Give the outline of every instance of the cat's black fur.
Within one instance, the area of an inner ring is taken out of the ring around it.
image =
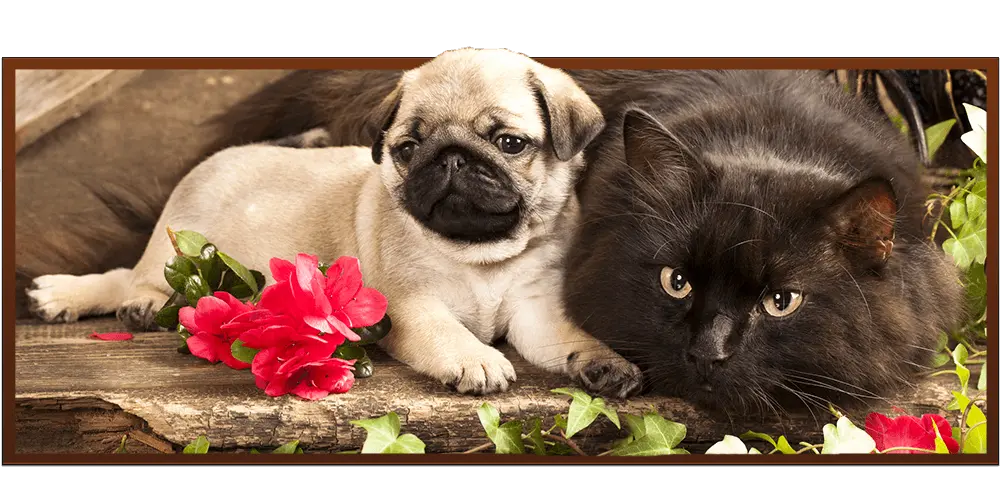
[[[963,292],[954,266],[925,238],[921,224],[926,191],[919,180],[917,155],[884,116],[809,72],[664,72],[646,77],[631,72],[598,96],[609,119],[607,130],[588,150],[589,176],[581,191],[583,218],[567,263],[566,304],[573,321],[643,368],[649,390],[676,395],[728,411],[825,408],[828,399],[838,403],[882,397],[927,363],[940,331],[956,328],[964,317]],[[780,319],[767,314],[761,303],[777,291],[801,291],[803,301],[798,310]],[[674,299],[662,287],[661,270],[665,265],[683,272],[693,289],[686,299]]]

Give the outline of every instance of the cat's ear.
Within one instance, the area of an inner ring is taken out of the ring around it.
[[[650,114],[640,109],[630,109],[624,113],[623,126],[623,143],[626,162],[633,169],[634,173],[643,176],[656,176],[680,186],[690,185],[694,175],[700,170],[699,163],[690,150],[677,137]]]
[[[882,178],[874,178],[861,183],[840,196],[835,202],[830,212],[830,218],[839,243],[859,266],[867,268],[881,267],[890,257],[892,252],[897,212],[896,196],[890,183]]]

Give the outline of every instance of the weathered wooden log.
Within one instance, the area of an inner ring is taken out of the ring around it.
[[[378,352],[374,353],[375,376],[357,381],[352,391],[311,403],[290,396],[270,398],[257,388],[249,371],[238,371],[177,352],[179,337],[172,333],[145,333],[125,342],[106,342],[88,339],[89,333],[123,330],[117,320],[107,318],[62,325],[22,323],[16,326],[16,452],[111,452],[118,448],[123,435],[132,434],[127,445],[128,452],[161,452],[175,450],[205,434],[214,449],[231,450],[275,447],[296,439],[309,451],[337,451],[357,449],[363,444],[365,432],[348,421],[380,416],[391,410],[400,414],[404,432],[415,434],[427,443],[427,452],[458,452],[487,442],[475,411],[485,400],[500,409],[503,419],[540,417],[550,425],[555,414],[567,412],[567,399],[548,390],[570,384],[566,379],[531,367],[508,347],[502,349],[513,361],[519,377],[512,390],[504,394],[481,397],[459,395]],[[689,431],[683,446],[698,452],[727,434],[740,434],[748,430],[787,435],[791,441],[822,441],[821,427],[833,417],[819,411],[738,419],[706,412],[675,398],[643,397],[613,405],[621,412],[638,414],[653,408],[667,418],[685,424]],[[952,376],[921,379],[915,389],[904,391],[873,408],[885,410],[892,404],[914,413],[941,412],[957,382]],[[612,441],[625,434],[603,419],[573,438],[590,455],[609,449]]]

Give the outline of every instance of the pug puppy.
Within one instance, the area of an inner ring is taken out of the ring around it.
[[[257,144],[223,150],[194,168],[173,191],[143,256],[134,268],[84,276],[52,275],[37,277],[28,292],[34,313],[46,321],[74,321],[81,316],[114,312],[131,329],[155,328],[153,317],[171,293],[162,266],[173,253],[165,228],[197,230],[249,267],[265,271],[272,256],[291,258],[301,251],[329,260],[347,254],[360,258],[367,284],[386,295],[394,328],[379,344],[393,357],[463,393],[482,394],[504,391],[517,379],[511,362],[490,344],[504,337],[523,357],[536,366],[572,377],[593,393],[622,398],[637,392],[642,380],[638,368],[567,320],[562,305],[562,265],[579,212],[573,186],[584,166],[581,151],[605,126],[600,110],[568,75],[507,50],[464,49],[447,52],[404,75],[382,106],[382,129],[371,148],[355,147],[300,149],[323,135],[310,134],[269,145]]]

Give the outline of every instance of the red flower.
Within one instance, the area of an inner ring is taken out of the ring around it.
[[[935,450],[936,426],[950,453],[958,453],[959,445],[952,435],[952,430],[948,421],[939,415],[933,414],[926,414],[919,418],[909,415],[902,415],[892,419],[880,413],[870,413],[866,419],[865,430],[875,441],[877,450],[882,451],[887,449],[904,447],[931,450]],[[923,451],[903,450],[895,450],[891,453],[920,453]]]
[[[231,352],[231,346],[238,333],[232,329],[224,326],[254,311],[253,305],[243,303],[227,292],[220,291],[211,296],[206,296],[199,299],[196,307],[186,306],[179,310],[179,322],[191,335],[186,342],[191,353],[212,363],[220,361],[233,369],[245,369],[251,366],[234,358]]]
[[[370,326],[380,321],[386,313],[387,300],[378,290],[363,287],[358,258],[342,257],[329,267],[325,276],[319,271],[317,256],[298,253],[295,264],[279,258],[273,258],[270,263],[271,273],[276,282],[264,289],[258,306],[262,308],[300,320],[314,329],[335,336],[330,341],[338,345],[345,339],[355,341],[360,339],[351,329]]]
[[[258,387],[264,390],[267,395],[275,397],[291,393],[308,400],[317,400],[325,397],[331,393],[343,393],[348,391],[354,383],[353,368],[354,361],[330,357],[329,352],[326,357],[314,356],[314,352],[300,349],[293,356],[286,358],[282,356],[283,348],[270,348],[261,351],[255,356],[252,369]]]

